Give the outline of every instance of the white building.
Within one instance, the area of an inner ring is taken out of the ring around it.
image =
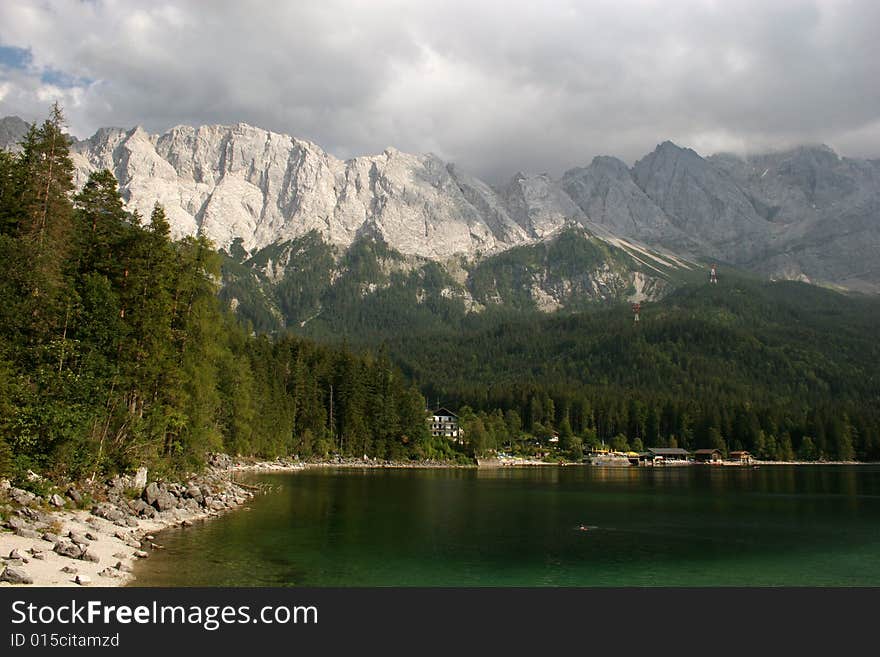
[[[461,430],[459,426],[458,416],[444,407],[432,412],[428,419],[432,436],[437,437],[443,437],[459,441],[461,438]]]

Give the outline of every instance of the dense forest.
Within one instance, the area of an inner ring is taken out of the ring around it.
[[[457,455],[442,441],[433,442],[426,428],[423,398],[392,365],[387,355],[327,346],[291,336],[258,337],[218,300],[221,258],[210,243],[198,237],[172,241],[164,210],[157,204],[148,220],[126,211],[111,171],[96,171],[78,193],[74,193],[73,170],[63,117],[57,106],[41,126],[32,126],[17,152],[0,152],[0,383],[0,473],[22,480],[29,469],[68,479],[124,470],[144,463],[161,472],[197,466],[208,451],[222,450],[237,454],[324,456],[332,452],[387,458],[453,458]]]
[[[676,446],[690,448],[746,449],[764,459],[880,460],[880,380],[876,365],[880,356],[875,327],[880,326],[880,304],[876,299],[851,297],[798,282],[763,282],[730,273],[716,285],[705,283],[681,287],[660,302],[643,305],[638,324],[624,305],[565,316],[531,316],[467,328],[454,337],[443,331],[430,336],[388,338],[389,348],[409,378],[419,383],[429,399],[440,399],[453,408],[463,407],[472,438],[489,447],[516,447],[519,441],[543,452],[551,436],[557,436],[564,449],[575,453],[602,443],[624,450],[655,446]]]

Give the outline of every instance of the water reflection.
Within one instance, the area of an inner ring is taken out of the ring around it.
[[[880,467],[760,467],[611,468],[570,466],[471,470],[319,470],[257,477],[281,485],[276,493],[253,500],[250,512],[235,512],[190,530],[172,530],[161,535],[166,549],[138,566],[138,583],[150,585],[617,585],[880,584]]]

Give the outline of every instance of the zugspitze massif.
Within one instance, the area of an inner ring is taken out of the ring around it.
[[[880,161],[841,158],[826,146],[802,147],[789,151],[743,157],[722,154],[705,157],[667,141],[630,167],[616,157],[596,157],[589,166],[569,170],[558,181],[547,175],[515,174],[508,183],[494,187],[431,155],[413,155],[390,148],[377,155],[338,160],[311,142],[239,123],[233,126],[176,127],[161,135],[151,135],[140,128],[126,130],[107,128],[72,146],[78,185],[82,185],[91,171],[106,168],[115,173],[129,208],[148,216],[155,201],[164,205],[176,236],[201,232],[225,249],[237,238],[248,253],[316,230],[327,242],[345,248],[362,236],[379,237],[402,254],[443,261],[457,254],[476,258],[552,237],[567,225],[578,224],[597,237],[632,251],[632,241],[669,250],[693,259],[715,259],[776,278],[793,278],[875,292],[880,290],[880,272],[875,257],[880,247]],[[15,126],[4,118],[8,142]]]

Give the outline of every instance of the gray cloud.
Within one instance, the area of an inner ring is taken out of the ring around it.
[[[392,144],[401,150],[436,153],[494,181],[520,170],[560,172],[606,152],[633,161],[667,138],[706,154],[722,150],[751,151],[824,141],[848,156],[880,156],[880,4],[873,0],[749,1],[514,2],[450,0],[432,2],[331,0],[319,3],[229,2],[46,1],[6,0],[0,6],[0,45],[31,50],[28,65],[0,64],[0,115],[16,113],[28,119],[43,117],[53,99],[62,102],[74,133],[84,137],[103,125],[142,126],[158,132],[177,124],[246,122],[309,139],[340,157],[376,152]]]

